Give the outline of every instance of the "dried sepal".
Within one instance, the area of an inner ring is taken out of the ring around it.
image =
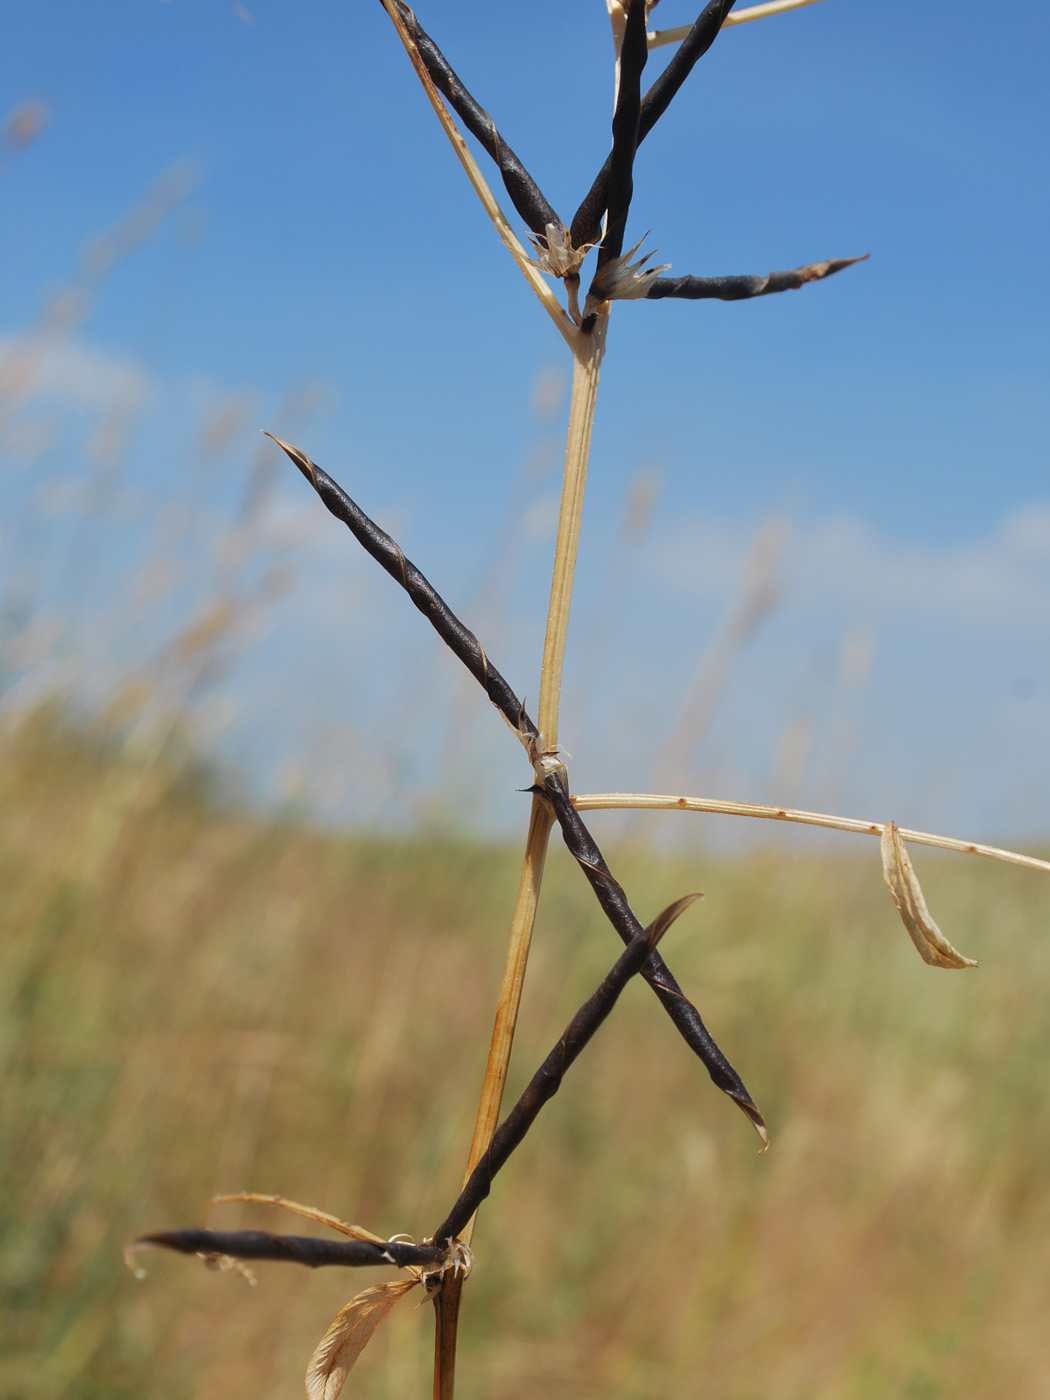
[[[922,890],[897,826],[892,822],[884,824],[881,840],[883,875],[907,931],[924,961],[933,966],[954,969],[978,966],[977,962],[960,954],[944,936],[929,912]]]
[[[418,1277],[394,1280],[369,1287],[356,1295],[338,1313],[313,1354],[306,1373],[305,1384],[308,1400],[336,1400],[348,1375],[373,1335],[395,1304],[419,1283]]]
[[[577,249],[573,245],[569,229],[562,223],[547,223],[543,236],[528,234],[537,254],[534,264],[540,271],[557,278],[564,279],[577,275],[584,260],[594,245],[589,243]]]
[[[670,268],[670,264],[648,267],[644,266],[655,254],[656,250],[646,254],[634,263],[630,261],[644,241],[644,237],[622,256],[611,259],[597,272],[588,292],[585,315],[593,313],[602,302],[621,299],[641,299],[646,298],[655,279]]]

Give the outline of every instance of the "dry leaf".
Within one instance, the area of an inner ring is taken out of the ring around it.
[[[881,848],[884,878],[910,937],[925,962],[933,966],[956,969],[977,966],[977,962],[960,954],[944,936],[929,912],[919,882],[896,824],[891,822],[884,825],[881,840]]]
[[[355,1296],[337,1315],[313,1354],[305,1378],[307,1400],[337,1400],[346,1378],[374,1333],[396,1303],[418,1284],[417,1279],[399,1279],[370,1287]]]

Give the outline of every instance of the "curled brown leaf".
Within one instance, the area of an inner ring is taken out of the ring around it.
[[[897,826],[892,822],[884,824],[881,840],[883,876],[909,935],[924,961],[933,966],[955,969],[977,966],[977,962],[960,954],[944,936],[929,912],[922,890]]]

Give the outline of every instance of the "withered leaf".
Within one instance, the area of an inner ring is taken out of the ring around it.
[[[922,890],[897,825],[891,822],[884,825],[881,840],[883,876],[909,935],[924,961],[933,966],[955,969],[977,966],[977,962],[960,954],[944,936],[929,912]]]
[[[358,1294],[339,1312],[311,1357],[305,1379],[307,1400],[337,1400],[346,1378],[374,1333],[396,1303],[418,1284],[417,1278],[394,1280],[369,1287]]]

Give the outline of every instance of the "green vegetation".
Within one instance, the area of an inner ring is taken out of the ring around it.
[[[846,857],[768,851],[735,860],[705,858],[698,816],[695,860],[615,851],[631,901],[646,918],[687,888],[708,896],[666,936],[676,971],[761,1103],[774,1149],[760,1160],[748,1125],[709,1084],[644,986],[635,983],[504,1175],[481,1219],[459,1383],[466,1399],[710,1396],[722,1400],[1035,1397],[1044,1394],[1050,1116],[1043,1080],[1050,1057],[1050,959],[1043,883],[1030,872],[918,853],[926,894],[946,934],[983,963],[980,972],[936,973],[917,959],[881,882],[876,845]],[[160,1253],[144,1256],[151,1278],[137,1283],[121,1262],[121,1245],[142,1229],[191,1223],[212,1193],[248,1188],[304,1200],[383,1233],[427,1234],[458,1192],[485,1058],[519,853],[453,842],[351,839],[218,806],[212,785],[176,762],[147,761],[43,713],[0,731],[2,1190],[0,1396],[8,1400],[295,1396],[320,1326],[362,1284],[348,1273],[259,1265],[257,1288]],[[615,955],[616,943],[578,869],[553,850],[509,1087],[515,1094]],[[429,1393],[430,1316],[406,1304],[378,1335],[353,1377],[354,1396],[404,1400]],[[259,1208],[225,1207],[214,1223],[295,1231],[299,1223]]]

